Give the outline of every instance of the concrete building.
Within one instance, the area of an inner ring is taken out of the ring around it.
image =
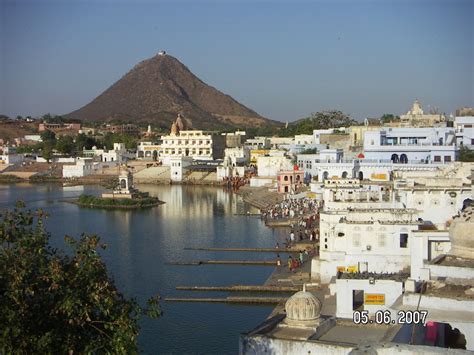
[[[390,128],[377,131],[373,131],[365,132],[364,143],[364,154],[366,159],[370,159],[404,164],[411,163],[448,163],[456,160],[459,148],[456,145],[456,138],[454,128],[431,128]]]
[[[156,161],[159,159],[161,149],[161,145],[153,143],[154,142],[139,142],[136,155],[137,159],[151,160]]]
[[[20,163],[24,161],[24,157],[23,154],[17,154],[16,149],[17,148],[13,147],[3,146],[5,147],[1,148],[0,155],[0,164],[15,164]]]
[[[446,119],[444,115],[436,113],[425,114],[419,101],[415,100],[411,109],[404,115],[400,115],[400,127],[431,127],[439,125],[445,123]]]
[[[247,139],[243,144],[251,150],[263,150],[270,149],[270,138],[266,137],[253,137],[255,138]]]
[[[317,130],[313,130],[313,143],[316,144],[322,144],[324,139],[323,136],[327,135],[331,135],[335,133],[336,132],[340,132],[342,133],[346,131],[346,127],[341,127],[339,128],[321,129]]]
[[[257,175],[261,177],[271,177],[276,178],[279,171],[287,170],[293,170],[293,165],[290,159],[281,153],[280,155],[264,156],[259,156],[257,159]]]
[[[420,224],[416,210],[382,207],[369,208],[375,204],[368,202],[365,207],[354,207],[348,211],[338,210],[324,211],[320,212],[320,259],[313,259],[311,273],[315,276],[319,275],[321,283],[328,283],[338,272],[345,271],[360,272],[365,271],[377,273],[390,272],[399,272],[410,267],[410,232]]]
[[[282,170],[277,173],[277,191],[281,193],[295,193],[301,186],[303,182],[304,178],[304,172],[298,170],[292,169],[294,170]]]
[[[245,175],[246,167],[243,165],[238,166],[233,163],[231,157],[229,156],[225,156],[223,164],[217,167],[216,176],[217,181],[221,181],[226,178],[239,177],[244,177]],[[238,148],[228,148],[225,150],[230,149],[240,149]],[[248,149],[243,147],[242,147],[242,149]]]
[[[377,324],[373,315],[375,310],[398,314],[390,306],[397,301],[397,294],[400,298],[403,285],[400,280],[384,279],[382,274],[367,280],[337,280],[338,294],[346,295],[350,298],[362,296],[362,311],[370,311],[371,318],[362,323],[352,319],[353,310],[351,302],[348,309],[344,308],[348,303],[341,299],[337,300],[336,315],[327,304],[332,297],[315,296],[315,291],[309,292],[303,285],[303,290],[296,293],[286,301],[284,309],[273,314],[254,329],[241,335],[239,346],[239,354],[244,355],[273,354],[326,354],[331,355],[362,354],[377,354],[381,355],[400,354],[442,354],[461,355],[470,353],[459,348],[462,344],[451,344],[447,338],[437,339],[435,346],[421,324],[414,332],[411,324],[394,324],[388,320],[386,324]],[[376,293],[382,288],[385,294]],[[337,313],[344,315],[338,318]],[[353,289],[355,285],[359,290]],[[398,318],[388,317],[394,320]]]
[[[421,309],[427,311],[427,321],[431,323],[435,331],[434,334],[436,338],[444,338],[450,335],[453,339],[449,339],[451,343],[464,345],[465,349],[474,351],[474,244],[472,236],[474,225],[474,206],[471,205],[462,210],[449,227],[449,238],[451,245],[451,249],[436,256],[430,254],[438,245],[438,240],[442,238],[439,242],[446,244],[446,234],[443,230],[442,235],[436,236],[431,232],[426,236],[417,236],[418,247],[412,249],[412,258],[415,262],[411,269],[411,279],[407,281],[407,287],[400,305],[394,308],[402,311]]]
[[[250,162],[250,153],[249,148],[241,146],[243,147],[227,148],[224,151],[224,159],[229,158],[231,166],[244,166],[249,164]]]
[[[63,178],[71,178],[82,177],[90,175],[99,172],[99,166],[94,164],[93,159],[89,158],[76,158],[76,165],[63,165],[62,174]]]
[[[125,143],[114,143],[113,145],[113,149],[111,150],[104,150],[101,155],[101,158],[102,162],[114,162],[118,164],[128,160],[129,156],[130,157],[125,147]]]
[[[170,177],[172,181],[179,182],[183,181],[184,178],[189,169],[192,164],[193,160],[191,157],[183,156],[174,156],[169,158],[170,172]]]
[[[455,118],[454,125],[456,137],[456,142],[458,146],[462,146],[466,147],[470,149],[474,149],[474,116],[459,116]]]
[[[235,131],[237,132],[227,133],[222,133],[223,136],[225,136],[225,144],[226,148],[238,148],[242,146],[246,136],[246,132],[244,131]]]
[[[170,158],[182,156],[187,157],[191,157],[195,160],[212,160],[224,158],[223,157],[225,146],[225,136],[216,133],[208,132],[207,133],[201,130],[185,130],[185,125],[180,114],[172,126],[170,135],[161,137],[163,142],[161,146],[160,158],[165,166],[170,164]]]
[[[293,137],[271,137],[269,138],[270,144],[270,149],[276,150],[281,149],[289,149],[289,147],[295,143],[295,138]]]

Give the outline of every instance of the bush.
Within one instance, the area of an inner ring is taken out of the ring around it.
[[[78,200],[78,203],[81,205],[97,207],[123,207],[121,206],[130,207],[143,207],[147,206],[154,205],[160,202],[158,198],[154,197],[143,197],[144,195],[138,197],[133,199],[117,198],[103,198],[90,195],[81,195]]]
[[[140,308],[136,301],[127,299],[119,292],[112,279],[108,276],[106,267],[97,251],[98,247],[105,248],[97,235],[82,235],[79,241],[67,236],[66,240],[73,252],[66,256],[48,245],[50,235],[44,228],[44,220],[47,216],[40,210],[34,212],[24,209],[21,203],[16,209],[0,214],[0,353],[31,353],[46,354],[55,353],[70,354],[95,353],[137,353],[138,322],[140,315],[144,313],[152,317],[157,317],[160,313],[156,298],[149,299],[147,310]]]

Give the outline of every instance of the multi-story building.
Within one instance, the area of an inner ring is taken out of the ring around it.
[[[165,165],[169,164],[169,158],[179,156],[189,156],[196,160],[212,160],[222,158],[223,156],[225,145],[225,137],[221,135],[212,133],[207,133],[200,130],[185,130],[177,132],[172,132],[170,135],[161,137],[163,142],[161,148],[160,157]]]
[[[270,139],[266,137],[256,137],[251,139],[247,139],[244,144],[247,147],[251,150],[255,150],[270,149]]]
[[[242,146],[246,133],[245,131],[235,131],[237,132],[228,133],[224,133],[221,135],[225,136],[226,143],[226,147],[229,148],[238,148]]]
[[[457,116],[454,121],[454,125],[456,137],[456,142],[458,146],[462,146],[466,147],[470,149],[474,149],[474,116]]]
[[[395,163],[448,163],[456,160],[459,148],[456,145],[456,138],[454,129],[446,127],[431,127],[429,128],[386,128],[379,131],[373,131],[365,132],[364,145],[364,154],[366,159],[374,159],[380,161],[391,161]]]

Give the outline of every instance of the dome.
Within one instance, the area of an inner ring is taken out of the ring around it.
[[[298,292],[288,299],[285,305],[286,315],[286,321],[288,324],[301,325],[305,325],[314,324],[320,318],[320,314],[322,306],[321,301],[311,293],[304,290],[299,292]]]
[[[473,205],[467,207],[461,212],[459,217],[454,218],[453,222],[450,227],[449,232],[451,243],[451,249],[449,254],[463,258],[467,258],[472,259],[474,256],[474,237],[472,233],[474,226],[474,206]]]

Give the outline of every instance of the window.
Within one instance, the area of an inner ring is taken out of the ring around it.
[[[401,233],[400,236],[400,248],[407,248],[408,244],[408,234],[406,233]]]
[[[441,156],[434,156],[434,161],[437,162],[441,162]]]
[[[444,161],[447,162],[451,162],[451,156],[444,156]]]
[[[385,247],[386,244],[385,239],[385,234],[380,234],[378,239],[378,243],[379,247]]]
[[[360,245],[360,236],[359,234],[355,234],[353,237],[353,246],[355,247],[359,247]]]

